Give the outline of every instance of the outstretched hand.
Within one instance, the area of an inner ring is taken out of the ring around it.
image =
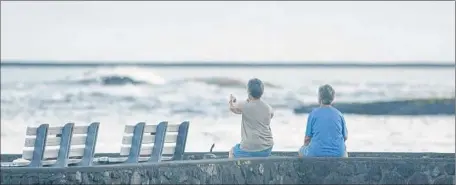
[[[230,95],[230,99],[229,103],[232,104],[232,103],[236,103],[236,99],[231,93]]]
[[[234,104],[236,103],[236,98],[231,94],[230,93],[230,98],[229,105],[230,111],[236,114],[240,114],[242,113],[241,109],[240,109],[238,104]]]

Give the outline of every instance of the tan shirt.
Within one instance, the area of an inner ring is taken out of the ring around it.
[[[243,102],[239,104],[239,108],[241,109],[242,113],[241,136],[241,141],[240,146],[242,150],[249,151],[261,151],[272,147],[274,143],[272,134],[270,124],[272,117],[273,112],[272,107],[267,104],[267,103],[260,99],[247,102]]]

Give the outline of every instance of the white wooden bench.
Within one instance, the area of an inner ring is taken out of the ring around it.
[[[180,124],[169,124],[166,122],[162,122],[158,124],[153,124],[147,125],[142,122],[135,125],[127,125],[125,128],[121,146],[120,157],[102,157],[97,159],[97,162],[104,163],[126,163],[151,162],[158,162],[164,160],[182,160],[185,149],[189,126],[189,122],[185,121]]]
[[[95,122],[87,126],[76,126],[72,123],[68,123],[63,126],[53,126],[51,127],[47,124],[43,124],[37,127],[28,126],[26,131],[26,135],[22,158],[17,159],[12,162],[1,163],[1,166],[7,166],[11,167],[15,166],[34,167],[50,166],[61,167],[66,167],[70,164],[80,166],[91,166],[93,161],[94,152],[98,133],[99,123]]]

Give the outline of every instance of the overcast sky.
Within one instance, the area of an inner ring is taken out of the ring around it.
[[[69,1],[65,2],[25,2],[1,1],[1,59],[52,60],[129,60],[138,61],[165,60],[169,61],[178,60],[268,61],[381,61],[385,62],[400,61],[446,61],[453,62],[455,57],[455,1],[369,2],[310,2],[302,1],[274,2],[270,1],[244,2],[239,1],[231,2],[214,1],[210,2],[164,2],[142,1],[130,2],[126,1],[110,2]]]

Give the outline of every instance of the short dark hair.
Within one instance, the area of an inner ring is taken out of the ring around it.
[[[257,79],[258,78],[253,78],[248,81],[247,87],[249,95],[254,98],[261,98],[261,97],[263,94],[264,90],[264,86],[261,80]]]
[[[318,92],[320,104],[321,103],[325,105],[328,105],[332,103],[334,99],[335,95],[335,91],[332,87],[331,85],[327,84],[320,86]]]

